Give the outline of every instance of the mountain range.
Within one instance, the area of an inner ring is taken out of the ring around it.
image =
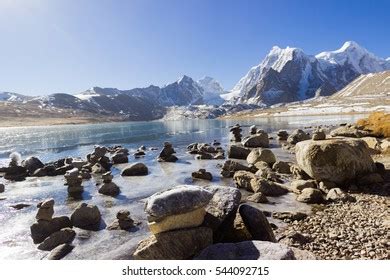
[[[379,58],[353,41],[347,41],[339,50],[322,52],[316,55],[306,55],[302,49],[288,47],[283,49],[277,46],[273,47],[260,64],[251,68],[230,91],[225,91],[220,83],[211,77],[205,77],[197,81],[185,75],[176,81],[161,87],[152,85],[144,88],[136,88],[128,90],[121,90],[114,88],[93,87],[83,92],[73,95],[65,93],[56,93],[45,96],[32,97],[10,92],[0,92],[0,101],[4,101],[21,106],[25,104],[43,109],[54,108],[84,112],[105,116],[110,116],[114,115],[126,120],[151,120],[163,118],[171,108],[183,107],[186,112],[188,107],[193,111],[201,105],[203,110],[215,110],[207,116],[214,116],[230,110],[245,109],[249,106],[266,107],[277,104],[281,104],[299,101],[321,96],[329,96],[342,89],[361,75],[380,72],[390,70],[390,58],[386,59]]]

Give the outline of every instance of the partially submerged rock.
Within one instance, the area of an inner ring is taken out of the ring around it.
[[[265,162],[271,166],[276,162],[276,158],[274,154],[271,150],[267,149],[263,149],[261,148],[259,149],[253,149],[250,153],[247,158],[247,161],[249,165],[254,165],[255,163],[260,161]]]
[[[198,171],[192,172],[192,178],[195,179],[201,179],[205,180],[212,181],[213,178],[211,173],[206,171],[205,169],[199,169]]]
[[[230,160],[226,160],[222,167],[221,174],[224,177],[234,177],[232,176],[236,173],[234,172],[245,170],[245,171],[249,171],[250,169],[249,167],[242,164],[236,161]]]
[[[131,229],[134,225],[134,221],[130,216],[130,212],[127,210],[121,210],[117,213],[116,218],[111,225],[106,228],[109,230],[127,230]]]
[[[242,143],[245,147],[256,148],[262,147],[263,148],[268,148],[269,146],[269,141],[268,134],[264,132],[259,134],[249,136],[243,139]]]
[[[263,193],[259,192],[258,193],[254,193],[254,194],[247,197],[246,200],[251,202],[260,203],[267,203],[269,202],[267,198]]]
[[[139,162],[137,163],[132,164],[124,169],[123,170],[121,174],[123,176],[143,176],[148,175],[148,169],[146,165],[142,163]]]
[[[241,159],[246,159],[249,154],[251,151],[250,149],[243,147],[235,145],[230,145],[228,149],[227,155],[228,153],[228,158]]]
[[[31,236],[35,244],[43,242],[45,239],[53,233],[58,231],[62,229],[63,228],[67,228],[72,227],[72,223],[68,217],[64,216],[59,216],[61,217],[54,217],[51,221],[43,220],[39,220],[30,227],[31,232]]]
[[[49,255],[48,258],[48,260],[59,260],[63,258],[71,252],[74,248],[74,246],[70,244],[66,243],[61,245],[60,245],[53,249]]]
[[[76,235],[75,231],[70,228],[64,228],[60,230],[53,233],[42,242],[38,247],[38,249],[46,251],[50,251],[52,250],[58,246],[65,243],[71,243],[74,239]]]
[[[36,215],[36,219],[38,220],[42,220],[51,221],[54,214],[54,199],[48,199],[44,201],[39,203],[38,202],[37,209],[38,207],[38,211]]]
[[[71,220],[73,225],[76,227],[84,229],[91,230],[89,229],[95,230],[99,227],[101,219],[101,215],[99,210],[97,206],[89,204],[83,203],[81,203],[74,211],[71,216]]]

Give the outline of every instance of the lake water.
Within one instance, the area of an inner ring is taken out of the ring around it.
[[[263,118],[243,120],[200,120],[111,123],[104,124],[11,128],[0,128],[0,167],[8,163],[9,154],[15,151],[20,153],[23,158],[33,155],[46,162],[65,157],[84,157],[93,150],[93,145],[122,145],[130,150],[129,162],[144,162],[149,168],[149,176],[122,178],[119,174],[126,164],[117,165],[112,168],[115,183],[121,188],[121,194],[115,198],[99,195],[96,183],[100,181],[100,175],[95,176],[90,180],[83,182],[84,188],[83,201],[98,206],[107,225],[113,221],[118,210],[123,209],[130,210],[132,218],[142,222],[133,232],[104,230],[93,232],[76,229],[75,249],[66,258],[71,259],[98,259],[129,258],[137,243],[149,234],[143,210],[143,205],[146,198],[156,192],[180,184],[191,184],[206,185],[210,182],[192,181],[191,172],[204,167],[214,175],[212,184],[233,186],[232,180],[219,177],[220,166],[225,160],[194,160],[194,156],[186,153],[186,145],[195,142],[211,142],[215,139],[221,142],[225,150],[229,142],[229,127],[239,122],[243,129],[243,136],[248,133],[249,126],[255,124],[272,135],[279,129],[290,130],[322,124],[336,124],[344,122],[353,122],[362,116],[350,115],[340,116]],[[51,197],[55,199],[55,216],[71,214],[80,201],[69,198],[62,176],[55,177],[29,178],[22,182],[13,183],[0,179],[6,186],[6,191],[0,195],[5,200],[0,200],[0,222],[2,226],[0,233],[0,259],[43,259],[49,253],[37,250],[31,239],[29,227],[35,220],[36,206],[38,202]],[[311,211],[307,205],[296,202],[294,194],[288,194],[278,198],[269,198],[277,204],[256,205],[264,210],[275,211],[289,211],[294,210]],[[161,149],[163,141],[169,141],[174,145],[179,161],[175,163],[157,163],[156,158],[160,151],[150,151],[151,146]],[[271,140],[271,148],[280,160],[294,160],[293,156],[280,148],[276,140]],[[141,145],[145,145],[148,149],[145,158],[135,159],[131,154]],[[19,210],[15,210],[9,206],[23,202],[32,206]]]

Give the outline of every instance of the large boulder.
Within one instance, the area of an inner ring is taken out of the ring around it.
[[[124,169],[123,170],[121,174],[123,176],[143,176],[148,174],[148,169],[146,165],[142,163],[138,162],[140,163],[135,163],[129,166]]]
[[[135,259],[142,260],[183,260],[192,258],[202,250],[212,244],[213,240],[213,233],[211,229],[207,227],[197,227],[199,228],[184,229],[160,233],[156,235],[153,235],[144,240],[139,243],[137,248],[133,255]]]
[[[247,161],[249,165],[253,165],[258,162],[260,161],[265,162],[271,166],[276,162],[276,158],[274,154],[271,150],[267,149],[263,149],[261,148],[259,149],[253,149],[250,153],[247,158]]]
[[[21,181],[25,180],[25,179],[28,174],[27,170],[25,167],[21,166],[10,166],[6,168],[5,169],[4,179],[11,181]]]
[[[71,220],[73,225],[76,227],[89,230],[91,229],[95,230],[99,227],[101,219],[101,214],[97,206],[84,203],[81,203],[74,211],[71,216]]]
[[[293,145],[297,144],[297,143],[305,140],[309,140],[310,138],[310,137],[307,133],[300,129],[296,129],[298,130],[294,130],[291,134],[287,139],[287,141],[288,143]]]
[[[62,244],[67,243],[71,243],[74,239],[76,235],[75,231],[70,228],[65,228],[53,233],[42,242],[38,247],[38,249],[46,251],[50,251],[54,249],[56,247]]]
[[[53,233],[58,231],[64,228],[67,228],[72,227],[72,223],[69,218],[65,216],[60,216],[62,217],[56,217],[49,221],[45,220],[39,220],[30,227],[31,232],[31,236],[35,244],[43,242],[43,241]]]
[[[254,135],[249,136],[243,139],[242,143],[245,147],[256,148],[262,147],[264,148],[268,148],[269,146],[269,141],[268,134],[264,132],[265,133],[261,133]]]
[[[203,223],[206,212],[205,207],[213,197],[212,193],[200,187],[187,185],[183,185],[157,193],[148,198],[145,204],[145,211],[148,215],[149,227],[151,231],[155,234],[175,229],[197,227]]]
[[[201,252],[196,258],[200,260],[294,260],[295,258],[294,253],[291,248],[283,244],[264,241],[253,240],[255,241],[245,241],[237,243],[219,243],[208,247]]]
[[[112,156],[112,160],[114,164],[117,164],[128,163],[129,159],[128,161],[128,155],[125,153],[116,153]]]
[[[246,159],[249,154],[251,151],[250,149],[243,147],[235,145],[230,145],[227,152],[228,156],[228,158],[241,159]]]
[[[241,198],[241,192],[237,189],[232,187],[224,186],[208,186],[204,188],[213,194],[212,198],[206,207],[206,215],[204,221],[204,225],[209,227],[213,229],[214,233],[214,240],[223,238],[223,236],[226,230],[233,225],[233,223]]]
[[[36,157],[28,157],[26,160],[22,161],[21,165],[26,168],[29,174],[33,174],[37,169],[45,167],[44,166],[44,164]]]
[[[239,213],[246,227],[250,233],[254,240],[260,240],[265,241],[276,242],[276,240],[272,229],[267,219],[263,213],[258,209],[247,204],[241,204],[239,208]]]
[[[319,181],[330,181],[337,184],[341,184],[347,181],[355,179],[358,175],[362,175],[374,172],[376,168],[374,163],[371,157],[367,146],[364,141],[356,139],[327,139],[329,140],[311,141],[305,141],[301,142],[296,145],[296,158],[300,168],[301,168],[312,178]]]

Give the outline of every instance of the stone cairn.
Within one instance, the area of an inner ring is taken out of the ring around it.
[[[179,159],[174,155],[173,155],[175,152],[174,148],[173,150],[172,144],[168,142],[164,142],[164,147],[159,156],[158,159],[159,162],[175,162]]]
[[[233,138],[230,140],[236,142],[241,142],[242,138],[241,131],[243,130],[241,129],[239,124],[237,124],[231,128],[230,131],[233,135]]]
[[[255,125],[252,125],[250,128],[250,134],[253,135],[257,134],[257,129]]]
[[[112,196],[116,196],[120,193],[120,189],[116,184],[112,182],[113,176],[111,173],[111,171],[110,171],[108,172],[107,172],[102,175],[103,183],[102,187],[97,191],[100,193],[106,195]]]
[[[206,169],[199,169],[198,171],[192,172],[192,178],[195,179],[202,179],[212,181],[212,177],[213,178],[211,173],[206,171]]]
[[[110,230],[127,230],[131,229],[134,225],[134,221],[130,216],[130,212],[127,210],[121,210],[116,214],[116,218],[114,221],[107,229]]]
[[[37,204],[38,211],[36,215],[36,219],[39,220],[51,221],[53,217],[54,213],[54,199],[48,199],[44,201]]]
[[[73,168],[72,170],[67,171],[65,175],[64,175],[66,182],[66,183],[68,186],[68,194],[71,196],[79,196],[83,191],[84,190],[82,184],[83,177],[81,176],[79,171],[77,168]]]
[[[88,155],[87,156],[88,162],[90,163],[91,167],[93,173],[104,173],[110,170],[110,169],[112,165],[110,159],[106,155],[107,151],[108,151],[106,147],[102,146],[96,146],[93,153]]]

